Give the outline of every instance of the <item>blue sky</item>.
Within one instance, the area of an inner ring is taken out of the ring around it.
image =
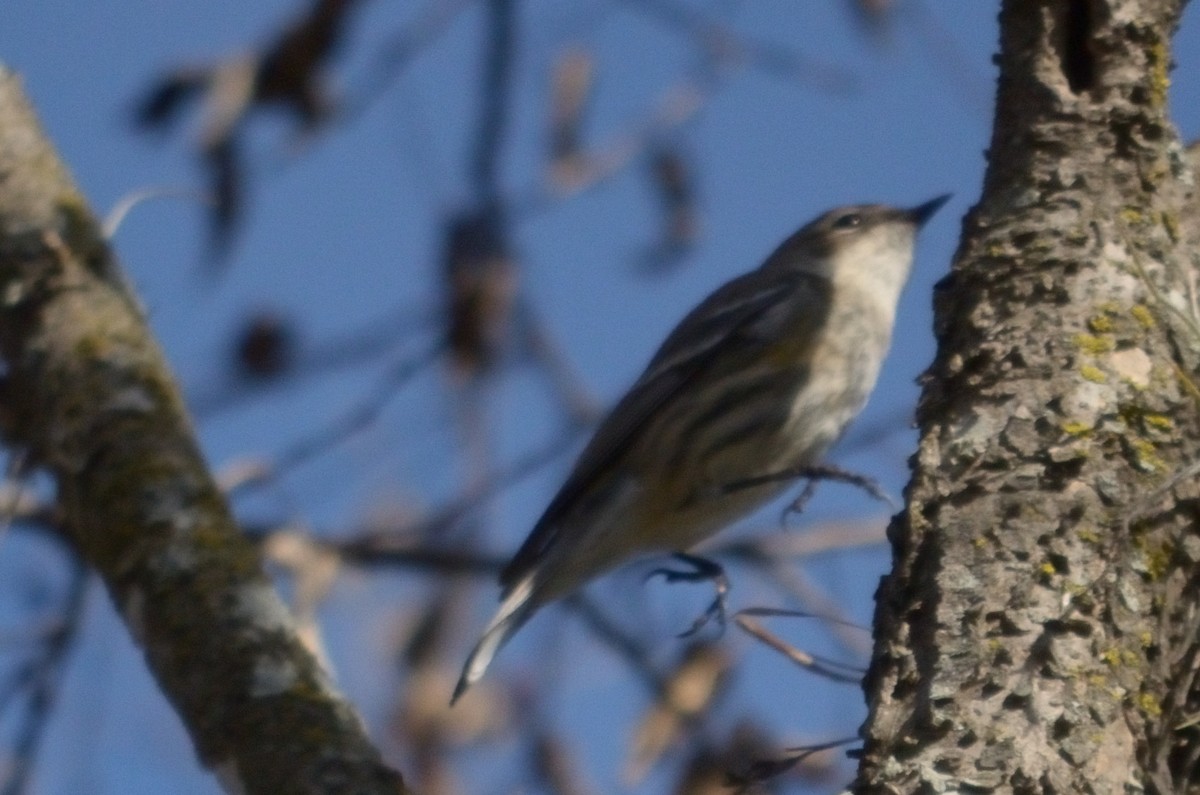
[[[668,137],[696,166],[703,234],[694,253],[668,274],[639,273],[637,259],[654,238],[658,216],[643,170],[628,169],[594,189],[520,220],[513,230],[524,291],[592,393],[605,404],[618,397],[681,314],[723,281],[755,265],[788,233],[831,205],[865,201],[912,205],[948,191],[955,196],[921,235],[914,275],[901,305],[894,346],[876,392],[856,428],[898,428],[883,436],[853,431],[833,459],[901,494],[915,435],[905,427],[917,395],[916,378],[932,358],[930,288],[948,270],[962,215],[978,196],[990,128],[996,10],[993,3],[938,0],[904,3],[886,42],[868,36],[840,2],[688,2],[749,37],[780,44],[846,75],[849,87],[836,90],[729,64],[717,94],[694,119]],[[202,394],[222,377],[224,346],[246,313],[267,306],[293,319],[304,342],[319,342],[399,310],[418,319],[435,301],[440,222],[470,196],[465,166],[476,112],[482,13],[470,2],[438,41],[424,51],[360,118],[288,154],[288,124],[267,119],[250,136],[256,164],[246,223],[221,280],[206,278],[204,209],[187,201],[159,200],[136,207],[113,239],[177,374],[191,395]],[[169,137],[134,134],[128,109],[157,71],[182,62],[213,60],[261,41],[298,3],[6,0],[0,60],[21,73],[45,126],[99,214],[139,188],[203,186],[187,145],[195,136],[194,116]],[[92,588],[85,625],[39,759],[38,793],[216,792],[99,588]],[[512,128],[503,152],[502,183],[510,195],[535,184],[544,165],[546,93],[550,67],[567,46],[585,46],[596,58],[596,85],[585,140],[599,145],[641,119],[696,60],[695,43],[617,2],[528,0],[521,5]],[[344,532],[380,511],[420,511],[450,500],[462,486],[463,469],[443,372],[426,371],[391,402],[371,428],[238,506],[242,517]],[[583,676],[561,649],[583,642],[578,624],[539,617],[502,656],[501,671],[528,668],[546,648],[557,649],[555,724],[583,748],[587,774],[601,791],[613,791],[630,724],[644,702],[627,669],[604,650],[591,655]],[[345,572],[321,613],[338,680],[382,735],[394,682],[388,656],[415,579],[407,575]],[[241,459],[275,455],[355,406],[390,361],[422,347],[420,332],[392,357],[251,401],[198,424],[204,450],[218,471]],[[723,638],[745,658],[722,716],[756,715],[786,742],[852,735],[864,715],[857,687],[829,687],[731,631]],[[563,418],[535,373],[516,367],[488,388],[487,409],[495,459],[506,461],[552,438]],[[889,558],[884,548],[805,561],[802,572],[859,622],[870,621],[872,594]],[[569,455],[508,491],[485,510],[488,549],[514,550],[563,476]],[[372,54],[425,5],[376,2],[361,9],[335,71],[336,87],[351,95],[361,84]],[[672,633],[703,600],[647,585],[626,571],[593,588],[616,613],[645,609],[669,656]],[[58,562],[36,543],[10,535],[0,548],[0,606],[18,624],[30,581],[53,595],[63,580]],[[1193,11],[1178,39],[1174,114],[1186,140],[1200,133],[1200,102],[1190,81],[1199,52]],[[826,485],[808,513],[792,525],[876,518],[885,513],[856,490]],[[823,628],[771,625],[806,649],[847,656]],[[777,598],[743,571],[735,575],[734,608]],[[477,590],[475,628],[490,610],[495,590],[486,582]],[[506,746],[484,752],[463,751],[466,768],[515,752]],[[768,529],[779,515],[776,505],[748,524]],[[641,791],[662,791],[669,772],[658,771]]]

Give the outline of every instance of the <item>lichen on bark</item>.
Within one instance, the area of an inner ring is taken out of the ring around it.
[[[1009,0],[1003,4],[996,118],[983,195],[967,217],[950,276],[935,291],[935,326],[940,352],[927,374],[919,415],[921,438],[905,510],[890,528],[895,568],[878,590],[875,655],[866,685],[870,710],[856,792],[995,790],[1029,792],[1175,791],[1189,783],[1196,732],[1175,729],[1195,709],[1190,664],[1196,653],[1196,474],[1188,475],[1200,433],[1195,371],[1200,354],[1194,287],[1199,226],[1192,212],[1194,175],[1166,112],[1169,45],[1182,5],[1172,0]]]

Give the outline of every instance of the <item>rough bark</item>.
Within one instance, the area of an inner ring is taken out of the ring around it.
[[[1005,0],[1002,10],[997,113],[982,198],[966,219],[952,271],[934,295],[939,353],[926,378],[919,416],[921,438],[905,511],[890,527],[895,566],[878,591],[875,656],[866,684],[870,709],[856,792],[1012,791],[1073,793],[1176,792],[1194,788],[1200,741],[1194,726],[1199,540],[1196,531],[1200,328],[1195,291],[1197,220],[1192,208],[1193,173],[1166,112],[1171,40],[1184,3],[1179,0]]]
[[[356,716],[296,637],[289,614],[263,575],[255,549],[241,537],[201,458],[176,388],[138,306],[82,197],[45,139],[13,75],[0,67],[0,410],[0,427],[8,443],[23,449],[54,476],[67,530],[81,553],[100,574],[159,683],[184,720],[202,760],[230,793],[404,793],[399,775],[383,766]]]

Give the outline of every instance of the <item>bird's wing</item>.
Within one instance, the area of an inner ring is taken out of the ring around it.
[[[624,454],[655,416],[685,391],[713,363],[734,347],[752,347],[776,340],[785,322],[796,322],[793,310],[797,303],[814,307],[814,312],[800,321],[815,328],[824,318],[818,307],[828,306],[830,286],[826,278],[803,272],[780,274],[766,286],[752,272],[734,279],[717,290],[685,317],[664,342],[636,383],[606,417],[576,462],[572,472],[499,579],[506,590],[529,572],[555,542],[563,526],[562,520],[594,481],[603,477]]]

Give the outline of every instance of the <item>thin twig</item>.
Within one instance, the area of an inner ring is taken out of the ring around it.
[[[22,450],[14,450],[9,456],[5,469],[6,478],[2,486],[5,491],[0,490],[0,538],[1,540],[14,521],[36,507],[37,501],[32,494],[27,494],[24,482],[28,454]]]
[[[426,546],[383,545],[377,537],[338,543],[330,542],[320,542],[326,546],[336,550],[345,562],[366,566],[400,566],[426,570],[442,574],[471,574],[498,575],[507,561],[507,557],[455,550],[437,549]]]
[[[667,694],[665,677],[655,667],[643,645],[610,620],[596,604],[580,592],[565,598],[565,603],[597,638],[626,661],[656,699],[665,699]]]
[[[577,426],[572,426],[545,445],[529,452],[487,476],[475,487],[460,497],[447,503],[429,517],[407,524],[381,530],[355,534],[347,541],[320,540],[326,548],[341,553],[346,562],[367,565],[409,566],[445,573],[465,573],[494,574],[499,572],[508,558],[490,555],[431,547],[423,540],[433,538],[443,538],[460,519],[503,490],[512,486],[566,452],[582,429]],[[263,539],[275,531],[275,526],[244,525],[243,530],[250,538]],[[328,532],[314,534],[318,538],[327,539],[336,538],[345,534]]]
[[[741,629],[769,647],[777,651],[799,666],[817,675],[835,682],[851,684],[859,683],[864,672],[862,669],[803,651],[785,642],[743,611],[733,617],[735,622]]]
[[[352,122],[373,105],[378,98],[395,82],[403,71],[414,59],[437,39],[464,10],[479,0],[430,0],[408,27],[395,35],[376,55],[373,62],[367,69],[367,77],[355,96],[345,99],[335,121],[339,124],[344,125]]]
[[[860,738],[856,736],[843,738],[823,743],[789,749],[789,755],[777,760],[756,760],[746,771],[739,773],[730,773],[727,780],[728,784],[737,788],[736,793],[739,795],[748,791],[753,786],[782,774],[814,754],[859,742]]]
[[[519,300],[517,307],[517,319],[520,325],[526,348],[534,361],[546,375],[573,422],[586,426],[598,420],[602,412],[596,401],[587,390],[581,378],[540,320],[527,300]]]
[[[829,629],[843,648],[856,655],[868,656],[871,650],[870,638],[855,630],[847,629],[854,624],[843,613],[842,604],[833,599],[812,583],[799,568],[782,558],[763,557],[757,560],[749,559],[749,563],[768,576],[774,585],[812,612],[838,618]]]
[[[511,100],[511,81],[513,54],[515,46],[515,15],[514,0],[488,0],[487,40],[479,122],[476,133],[476,144],[472,162],[472,175],[478,197],[482,206],[493,205],[499,194],[499,154],[505,138]]]
[[[105,217],[101,227],[105,239],[112,239],[130,212],[145,202],[162,198],[188,200],[211,207],[216,206],[216,202],[210,194],[190,188],[157,186],[135,190],[121,197]]]
[[[843,626],[865,633],[870,633],[870,628],[848,620],[839,616],[806,611],[767,607],[749,607],[738,611],[737,615],[743,615],[757,617],[776,617],[809,618]]]
[[[402,359],[387,370],[372,389],[359,403],[321,431],[292,445],[276,457],[272,472],[273,478],[277,479],[345,441],[373,424],[399,389],[437,357],[443,347],[439,343],[414,357]]]
[[[193,415],[199,419],[207,419],[239,406],[245,401],[274,389],[283,388],[305,378],[318,377],[373,360],[398,347],[410,334],[433,327],[430,313],[402,307],[371,320],[351,332],[313,346],[307,351],[300,351],[287,371],[272,379],[249,380],[243,377],[228,380],[205,390],[196,390],[189,400]]]
[[[524,220],[537,216],[566,199],[598,186],[622,171],[663,136],[694,118],[708,103],[716,93],[717,81],[711,73],[706,71],[689,74],[684,80],[664,91],[646,119],[613,136],[605,145],[580,153],[578,169],[569,180],[557,180],[550,184],[539,183],[520,192],[510,203],[514,217]]]
[[[858,80],[848,69],[801,55],[793,48],[744,35],[677,0],[612,0],[632,11],[651,18],[699,42],[716,62],[745,62],[762,72],[787,80],[798,82],[831,94],[844,95],[853,92],[858,86]]]
[[[827,522],[800,532],[790,531],[775,531],[767,533],[751,533],[745,538],[737,538],[705,549],[706,553],[717,556],[743,559],[753,562],[761,558],[782,559],[797,559],[825,553],[881,545],[886,541],[886,533],[889,517],[884,516],[855,521]]]
[[[27,783],[34,766],[38,749],[56,699],[65,668],[66,658],[81,623],[89,576],[86,567],[76,559],[72,559],[73,570],[60,628],[49,636],[40,659],[31,663],[32,669],[29,684],[31,690],[27,712],[22,727],[15,740],[11,762],[7,767],[7,779],[0,788],[0,795],[20,795],[25,792]]]
[[[979,69],[978,60],[967,56],[957,39],[920,0],[908,0],[899,4],[897,17],[910,17],[923,46],[915,48],[933,61],[936,73],[955,86],[977,116],[984,119],[990,118],[993,78]]]
[[[578,425],[571,425],[548,443],[527,453],[483,479],[478,486],[442,507],[431,517],[419,523],[409,531],[420,537],[427,537],[447,528],[500,492],[518,483],[568,451],[584,428]]]

